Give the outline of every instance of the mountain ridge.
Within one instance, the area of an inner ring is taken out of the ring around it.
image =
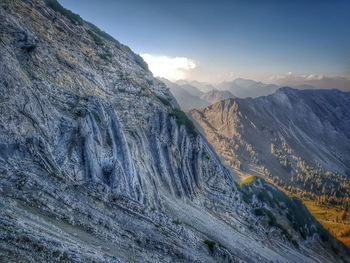
[[[278,89],[278,86],[274,84],[266,84],[259,81],[259,82],[252,80],[245,79],[241,78],[237,78],[236,80],[223,82],[215,86],[219,89],[223,90],[227,90],[237,97],[242,98],[253,97],[253,98],[261,96],[263,96],[271,94]]]
[[[246,167],[244,169],[254,174],[267,176],[283,185],[298,187],[292,191],[304,190],[317,193],[317,195],[326,194],[331,197],[334,193],[338,198],[346,198],[349,194],[346,181],[349,176],[349,156],[350,124],[348,107],[350,100],[348,93],[337,90],[299,90],[286,87],[277,90],[274,94],[253,99],[229,99],[212,105],[202,110],[194,110],[190,112],[191,117],[196,120],[208,137],[210,142],[216,144],[217,149],[232,169],[238,169],[242,165]],[[312,173],[315,178],[309,184],[302,186],[304,177],[309,178]],[[333,180],[327,183],[327,177],[322,174],[329,173],[328,178]],[[234,149],[242,151],[241,156]],[[327,190],[323,187],[328,184]],[[260,172],[256,173],[257,168]]]
[[[249,110],[254,119],[261,112],[268,110],[274,112],[268,123],[272,123],[275,115],[278,116],[278,110],[273,109],[273,107],[282,107],[289,112],[282,113],[287,121],[291,118],[294,118],[294,122],[304,122],[303,117],[311,118],[309,123],[312,123],[311,119],[316,116],[321,119],[316,121],[317,124],[324,123],[333,127],[334,132],[339,133],[340,131],[348,137],[349,135],[349,120],[346,118],[347,114],[347,103],[349,102],[348,93],[336,89],[330,90],[321,89],[319,90],[299,90],[288,87],[282,87],[273,94],[271,95],[259,97],[254,99],[250,98],[244,99],[239,98],[222,101],[210,106],[211,108],[218,107],[223,110],[226,107],[228,111],[232,108],[242,109],[242,115]],[[296,109],[298,109],[307,115],[298,116],[300,115],[293,116],[292,112]],[[328,130],[327,139],[340,140],[332,135],[332,133]],[[327,102],[329,104],[322,110],[319,105]],[[315,131],[317,127],[311,127],[308,132]],[[313,107],[314,114],[308,107]],[[307,126],[306,120],[302,125]],[[271,108],[265,108],[269,106]],[[307,107],[305,109],[301,107]]]

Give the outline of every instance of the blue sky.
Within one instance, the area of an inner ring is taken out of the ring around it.
[[[173,58],[180,57],[189,59],[178,77],[197,79],[205,81],[219,81],[239,77],[258,79],[267,79],[274,75],[318,75],[350,77],[350,1],[303,1],[299,0],[289,1],[259,1],[255,0],[243,1],[169,0],[59,0],[62,5],[81,15],[84,19],[92,22],[138,53],[147,54],[153,58],[152,63],[157,63],[157,57],[162,56],[161,63],[172,62]],[[185,66],[192,63],[196,66]]]

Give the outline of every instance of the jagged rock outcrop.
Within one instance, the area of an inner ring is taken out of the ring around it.
[[[245,192],[234,182],[232,174],[225,168],[204,138],[196,133],[163,83],[154,78],[141,58],[128,48],[52,0],[5,0],[0,3],[0,228],[0,261],[5,262],[269,262],[336,262],[349,260],[343,249],[336,254],[333,249],[342,249],[334,240],[321,240],[321,228],[313,221],[305,238],[287,222],[283,226],[269,225],[252,212],[252,207],[263,207],[272,213],[276,212],[268,202],[255,200],[254,194],[248,192],[253,201],[244,201]]]

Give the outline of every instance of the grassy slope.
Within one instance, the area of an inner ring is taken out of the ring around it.
[[[245,185],[250,184],[253,182],[256,177],[252,175],[250,176],[248,176],[241,180],[240,185],[241,187]]]
[[[278,189],[286,194],[292,198],[296,197],[300,198],[305,206],[309,211],[315,218],[330,234],[343,243],[350,249],[350,221],[349,219],[343,222],[342,223],[340,219],[342,215],[342,211],[341,207],[332,206],[328,205],[317,205],[315,201],[308,200],[304,200],[300,197],[292,195],[276,185],[275,185]],[[270,184],[274,185],[272,181],[267,180]],[[336,220],[338,216],[338,223]],[[248,176],[245,180],[249,178]]]
[[[332,235],[337,239],[345,244],[350,249],[350,218],[343,222],[340,220],[342,216],[342,211],[341,207],[332,206],[328,205],[317,205],[314,201],[306,200],[302,200],[302,202],[309,211],[322,226]],[[251,184],[256,177],[252,175],[250,175],[242,178],[239,185],[243,186]],[[292,198],[296,196],[294,195],[292,196],[283,189],[277,186],[279,190],[283,192]],[[272,181],[269,181],[270,184],[274,185]],[[338,216],[338,222],[336,221]]]
[[[346,246],[350,248],[350,222],[349,220],[342,222],[338,220],[340,222],[336,222],[336,218],[340,219],[342,214],[341,208],[332,206],[318,205],[312,201],[303,201],[304,204],[315,218],[322,224],[324,228],[328,230],[331,234],[339,240],[343,242]]]

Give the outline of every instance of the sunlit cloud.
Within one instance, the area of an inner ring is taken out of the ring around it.
[[[294,74],[291,72],[286,73],[288,74],[277,74],[270,76],[269,80],[290,80],[301,81],[306,80],[304,81],[311,80],[322,80],[331,78],[323,74]]]
[[[142,58],[146,61],[150,69],[154,76],[159,77],[163,77],[168,79],[174,81],[181,79],[185,79],[188,75],[189,72],[197,67],[198,63],[190,58],[184,57],[176,57],[160,56],[156,56],[149,54],[141,54]]]
[[[348,91],[350,88],[350,79],[344,77],[336,76],[329,76],[322,74],[295,74],[291,72],[286,73],[288,74],[277,74],[270,76],[269,80],[270,82],[282,85],[298,86],[301,85],[310,85],[316,88],[335,88]]]

